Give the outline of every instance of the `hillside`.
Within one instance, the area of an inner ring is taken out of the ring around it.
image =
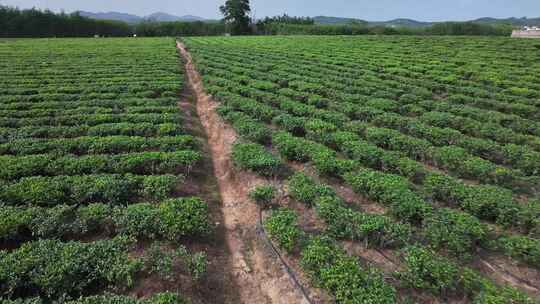
[[[204,21],[205,19],[201,17],[190,15],[178,16],[162,12],[157,12],[143,17],[135,15],[125,13],[115,12],[100,12],[96,13],[83,11],[79,11],[80,15],[86,17],[94,19],[103,20],[111,20],[122,21],[128,23],[136,23],[140,22],[144,20],[151,20],[161,22],[183,21],[187,22],[200,21]]]
[[[79,11],[79,14],[82,16],[94,19],[103,20],[111,20],[122,21],[128,23],[135,23],[139,22],[143,20],[143,18],[135,15],[125,13],[115,12],[101,12],[95,13],[83,11]]]
[[[358,22],[363,23],[367,22],[369,26],[383,26],[406,27],[425,27],[433,25],[436,22],[425,22],[412,19],[401,18],[385,21],[365,21],[360,19],[324,16],[317,16],[313,18],[317,24],[348,24],[352,22]],[[528,25],[532,26],[536,25],[540,25],[540,17],[536,18],[516,18],[514,17],[501,19],[486,17],[473,20],[469,20],[472,22],[486,24],[510,24],[514,26],[523,26]]]

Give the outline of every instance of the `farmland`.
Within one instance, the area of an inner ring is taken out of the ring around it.
[[[252,37],[233,37],[152,38],[106,39],[34,39],[6,40],[0,44],[0,297],[3,303],[534,303],[540,300],[540,66],[534,42],[502,38],[365,36],[361,37]]]
[[[183,303],[189,299],[184,295],[211,283],[220,291],[212,275],[207,275],[207,268],[213,257],[206,249],[213,246],[217,252],[220,246],[211,224],[217,199],[212,191],[204,191],[205,184],[211,186],[211,175],[200,172],[207,155],[204,151],[204,139],[190,123],[189,107],[179,108],[178,104],[184,81],[183,70],[172,39],[155,39],[139,40],[45,39],[9,41],[1,45],[0,158],[0,237],[2,249],[0,257],[0,298],[7,300],[40,298],[45,303],[70,300],[74,303],[132,303],[129,296],[146,297],[139,303]],[[207,291],[207,296],[219,299],[219,295]],[[194,188],[193,183],[203,186]]]
[[[540,107],[539,78],[540,64],[534,59],[537,49],[528,42],[499,39],[467,38],[367,37],[305,37],[187,38],[183,41],[202,77],[206,91],[220,104],[217,111],[243,138],[233,149],[233,159],[238,166],[264,176],[272,175],[287,192],[287,200],[260,199],[271,203],[271,211],[266,211],[266,226],[273,239],[315,286],[323,289],[340,303],[392,303],[396,301],[502,303],[532,303],[539,294],[538,266],[540,261],[539,221]],[[264,197],[265,190],[260,188],[255,197]]]

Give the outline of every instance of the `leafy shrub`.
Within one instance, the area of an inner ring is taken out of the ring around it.
[[[149,200],[161,200],[169,196],[173,191],[181,178],[173,175],[136,176],[128,174],[126,175],[95,175],[73,176],[41,177],[28,177],[4,186],[0,194],[0,199],[10,205],[21,205],[25,204],[43,206],[53,206],[61,203],[70,204],[88,204],[98,202],[121,204],[132,201],[141,196]]]
[[[480,243],[486,239],[487,233],[486,228],[477,218],[466,213],[446,208],[442,208],[436,210],[432,216],[426,218],[423,224],[426,236],[430,243],[437,248],[444,248],[457,257],[466,258],[470,258],[470,254]]]
[[[135,299],[127,296],[123,296],[110,294],[88,297],[66,302],[66,304],[187,304],[188,302],[178,294],[167,292],[163,293],[158,293],[147,299]]]
[[[335,296],[337,303],[396,303],[396,291],[391,285],[387,284],[379,273],[372,269],[362,267],[359,263],[357,259],[346,255],[343,250],[327,239],[319,238],[313,238],[308,242],[306,246],[302,251],[301,265],[315,284],[327,290]]]
[[[186,236],[204,236],[209,232],[210,228],[208,209],[208,205],[203,201],[196,197],[192,197],[188,198],[170,199],[159,204],[159,212],[161,220],[163,226],[161,230],[166,237],[173,240]]]
[[[336,196],[322,196],[316,200],[316,209],[318,214],[328,225],[327,229],[334,237],[365,241],[370,244],[379,247],[386,247],[399,246],[407,243],[411,236],[412,232],[412,228],[407,224],[397,223],[385,216],[358,212],[346,207],[343,201]]]
[[[334,196],[335,194],[334,190],[327,186],[318,185],[313,179],[301,172],[298,172],[288,179],[289,192],[292,198],[300,202],[304,203],[308,205],[314,205],[317,198],[325,195],[329,195]]]
[[[306,118],[293,116],[289,114],[280,114],[273,118],[272,123],[281,127],[285,130],[297,136],[301,136],[304,135],[305,131],[304,127],[306,122]]]
[[[161,244],[155,241],[146,252],[145,259],[145,266],[149,273],[154,273],[158,275],[162,278],[169,281],[175,281],[173,266],[174,268],[174,262],[175,254],[163,248]]]
[[[297,246],[302,236],[302,231],[297,226],[297,214],[292,210],[284,208],[272,211],[271,216],[264,221],[264,226],[268,231],[270,237],[276,241],[280,247],[290,252]]]
[[[153,175],[149,176],[145,176],[142,182],[142,188],[138,190],[145,199],[159,201],[165,199],[171,195],[176,189],[177,184],[183,180],[183,176],[165,175]]]
[[[271,136],[270,131],[265,125],[256,120],[241,112],[230,111],[224,115],[225,119],[233,124],[234,129],[243,137],[247,140],[259,143],[264,144],[268,142]],[[226,110],[222,110],[223,113]]]
[[[241,168],[251,170],[265,176],[270,176],[275,175],[278,173],[281,166],[281,161],[269,152],[261,145],[250,143],[238,143],[233,146],[232,157],[235,164],[236,165]]]
[[[409,188],[409,183],[403,178],[399,176],[387,174],[381,172],[365,169],[345,174],[344,177],[345,181],[352,186],[354,191],[361,194],[367,194],[368,197],[385,204],[389,206],[392,214],[403,221],[416,225],[420,224],[424,218],[432,213],[432,206],[427,203],[418,195]]]
[[[294,137],[288,133],[284,132],[278,132],[273,135],[272,140],[272,145],[278,150],[281,155],[289,160],[294,161],[306,162],[306,161],[310,160],[310,148],[308,142],[301,138]]]
[[[458,288],[459,276],[459,270],[455,264],[443,257],[437,255],[431,250],[417,246],[408,246],[404,252],[404,258],[406,270],[399,275],[402,278],[412,286],[416,288],[426,289],[438,294],[450,293]]]
[[[141,261],[127,257],[131,241],[125,238],[118,238],[113,240],[98,241],[91,243],[68,242],[64,243],[54,240],[43,240],[25,243],[18,249],[9,253],[1,252],[0,257],[0,290],[4,295],[8,295],[24,293],[29,296],[39,293],[47,298],[57,298],[63,295],[78,297],[88,288],[98,286],[106,287],[112,285],[124,285],[129,287],[133,285],[135,275],[141,268]]]
[[[161,224],[159,210],[149,203],[143,203],[131,205],[125,208],[117,208],[115,211],[114,221],[118,231],[120,233],[126,234],[137,238],[142,237],[153,239],[160,234]]]
[[[326,144],[330,143],[332,138],[332,133],[336,132],[337,129],[335,125],[319,119],[313,119],[307,121],[305,125],[306,133],[306,137],[308,139]]]
[[[497,240],[497,247],[501,249],[506,255],[516,258],[520,259],[532,265],[540,265],[540,242],[536,239],[528,237],[517,235],[513,236],[503,236]]]
[[[260,185],[251,190],[249,194],[249,197],[260,205],[262,206],[266,206],[270,204],[273,200],[274,199],[276,194],[276,188],[270,185]]]

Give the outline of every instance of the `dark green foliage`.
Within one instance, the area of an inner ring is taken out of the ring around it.
[[[497,240],[497,247],[501,250],[507,255],[515,258],[520,259],[532,265],[540,265],[540,242],[538,239],[517,235],[512,236],[503,236]]]
[[[159,206],[160,215],[163,227],[162,230],[165,236],[172,240],[187,236],[195,235],[204,236],[210,232],[210,227],[208,209],[208,205],[200,199],[195,197],[185,198],[171,199],[161,203]]]
[[[405,249],[404,256],[404,261],[406,265],[406,271],[400,274],[401,278],[405,280],[412,286],[416,288],[426,289],[438,294],[450,294],[458,288],[459,278],[459,269],[455,264],[441,256],[436,255],[433,251],[417,246],[412,246]]]
[[[154,200],[158,201],[163,200],[170,196],[176,189],[177,185],[183,181],[183,176],[167,175],[152,175],[148,176],[145,176],[139,184],[139,188],[138,190],[141,196],[148,200]]]
[[[318,185],[313,179],[301,172],[298,172],[288,179],[289,191],[291,197],[299,201],[308,205],[313,206],[315,202],[319,197],[327,195],[334,196],[335,194],[334,190],[328,186]]]
[[[66,302],[66,304],[187,304],[188,302],[178,294],[167,292],[163,293],[158,293],[147,299],[142,300],[138,299],[131,298],[126,296],[121,296],[117,295],[107,294],[100,296],[96,296],[84,298],[78,300]]]
[[[313,238],[307,244],[302,253],[301,266],[317,285],[327,290],[335,296],[337,303],[396,303],[396,292],[392,286],[386,283],[382,277],[377,271],[361,266],[357,259],[346,255],[343,251],[330,241],[326,239],[318,238]]]
[[[124,174],[128,173],[139,174],[164,174],[169,173],[173,174],[181,172],[189,172],[191,169],[201,158],[200,153],[194,151],[186,150],[187,151],[169,152],[144,152],[114,155],[91,155],[78,157],[72,156],[66,156],[58,157],[50,154],[22,156],[0,156],[0,160],[4,165],[0,170],[0,178],[7,180],[18,179],[18,178],[38,175],[43,176],[68,175],[96,174],[103,173],[115,173]]]
[[[27,297],[37,293],[47,298],[55,298],[64,294],[76,297],[83,293],[88,288],[99,286],[105,287],[111,285],[124,285],[128,287],[133,286],[135,274],[141,269],[141,262],[136,259],[129,259],[128,252],[131,242],[125,238],[119,238],[112,240],[98,241],[91,243],[84,243],[74,242],[64,243],[53,240],[42,240],[23,244],[20,248],[10,253],[0,252],[0,289],[4,295],[26,293]]]
[[[371,245],[378,247],[390,247],[401,246],[409,241],[412,231],[411,226],[407,224],[397,223],[385,216],[359,212],[354,211],[347,207],[338,197],[327,196],[323,196],[317,199],[316,206],[317,213],[328,225],[328,232],[338,238],[364,241]]]
[[[310,158],[310,146],[302,138],[298,138],[293,136],[286,132],[277,132],[272,137],[272,144],[279,152],[282,156],[287,158],[288,160],[304,162],[308,161]]]
[[[92,37],[93,35],[110,36],[127,36],[131,34],[131,30],[128,24],[118,21],[98,20],[82,17],[78,13],[66,14],[56,14],[49,10],[41,11],[35,8],[27,10],[19,10],[15,8],[0,6],[0,29],[0,37]]]
[[[256,202],[262,207],[264,207],[270,205],[274,199],[277,193],[276,193],[276,188],[270,185],[260,185],[251,190],[249,194],[249,197]]]
[[[252,143],[238,143],[233,146],[232,157],[235,165],[242,169],[248,169],[264,176],[271,176],[276,175],[281,167],[281,161],[264,148],[266,147]]]
[[[423,225],[427,238],[434,247],[439,248],[443,248],[457,257],[464,259],[470,258],[475,249],[479,246],[481,242],[486,240],[487,236],[487,227],[481,223],[477,218],[466,213],[446,208],[442,208],[436,210],[432,216],[425,219]]]
[[[220,11],[224,17],[224,22],[230,26],[230,30],[232,34],[236,35],[249,34],[251,30],[250,25],[251,20],[249,14],[251,11],[249,0],[227,0],[224,5],[220,6]]]
[[[0,199],[10,205],[22,205],[26,204],[40,206],[53,206],[59,204],[85,204],[103,202],[114,204],[125,204],[141,197],[148,200],[162,200],[172,193],[178,183],[182,181],[181,177],[170,175],[139,176],[129,175],[85,175],[80,176],[36,177],[23,178],[17,182],[4,186],[0,195]]]
[[[414,224],[419,224],[427,216],[432,213],[432,206],[428,204],[418,195],[411,190],[408,182],[401,177],[370,170],[360,170],[355,173],[349,173],[344,176],[345,181],[353,187],[354,191],[362,194],[366,194],[373,199],[389,206],[392,214],[400,220]]]
[[[113,207],[103,204],[92,204],[77,208],[73,206],[61,205],[49,208],[37,207],[22,207],[0,206],[0,215],[4,216],[0,220],[0,239],[9,240],[18,240],[25,236],[24,232],[30,232],[32,237],[47,238],[55,237],[64,238],[74,235],[84,235],[95,232],[102,231],[119,234],[124,234],[132,237],[153,239],[160,238],[175,240],[185,236],[206,236],[210,229],[207,206],[205,202],[198,198],[186,198],[170,199],[158,204],[152,203],[142,203],[130,205],[126,207],[121,206]]]
[[[230,111],[225,114],[223,110],[221,114],[227,121],[231,122],[234,128],[241,136],[247,140],[263,144],[267,143],[270,139],[271,134],[269,129],[263,124],[256,120],[241,112],[236,112]]]
[[[293,210],[283,208],[272,211],[271,216],[265,220],[264,225],[268,232],[271,238],[277,242],[279,246],[289,252],[291,252],[298,244],[301,240],[303,233],[298,227],[296,214]]]

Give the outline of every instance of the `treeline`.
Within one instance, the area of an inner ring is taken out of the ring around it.
[[[22,10],[0,5],[0,37],[4,38],[25,37],[91,37],[96,35],[108,37],[122,37],[134,35],[151,37],[158,36],[198,36],[221,35],[226,34],[226,29],[224,24],[220,22],[160,22],[144,21],[134,25],[131,25],[121,21],[105,20],[97,20],[81,16],[79,13],[66,14],[64,13],[55,13],[48,10],[28,9]]]
[[[63,13],[57,14],[48,10],[42,11],[35,9],[20,10],[15,8],[0,6],[0,37],[6,38],[17,37],[85,37],[97,35],[104,36],[126,36],[131,34],[132,30],[130,26],[124,22],[104,20],[95,20],[83,17],[77,13],[67,14]]]
[[[43,11],[36,9],[21,10],[0,5],[0,37],[4,38],[17,37],[90,37],[95,35],[104,36],[129,36],[133,35],[150,37],[159,36],[200,36],[223,35],[228,32],[227,26],[222,22],[159,22],[145,21],[134,25],[130,25],[121,21],[95,20],[81,16],[77,13],[67,14],[63,13],[57,14],[47,10]],[[355,23],[335,25],[326,25],[316,24],[312,18],[306,17],[293,17],[285,15],[282,16],[268,17],[251,24],[251,33],[258,35],[381,35],[471,35],[494,36],[510,36],[512,29],[512,25],[494,25],[469,22],[449,22],[437,23],[430,27],[422,28],[375,26],[369,26],[365,23]]]
[[[133,31],[139,36],[153,37],[158,36],[207,36],[224,35],[226,32],[226,26],[221,22],[203,22],[199,21],[191,22],[159,22],[145,21],[134,25]]]
[[[513,26],[508,24],[484,24],[472,22],[445,22],[441,23],[437,23],[430,27],[426,29],[426,34],[439,35],[472,35],[495,36],[510,36],[513,30]]]
[[[280,22],[269,22],[265,23],[258,23],[255,27],[255,34],[272,35],[466,35],[489,36],[510,36],[513,29],[511,25],[496,25],[482,24],[471,22],[446,22],[434,24],[433,26],[423,28],[376,26],[368,26],[364,24],[357,23],[334,25],[330,25],[314,24],[310,25]]]

